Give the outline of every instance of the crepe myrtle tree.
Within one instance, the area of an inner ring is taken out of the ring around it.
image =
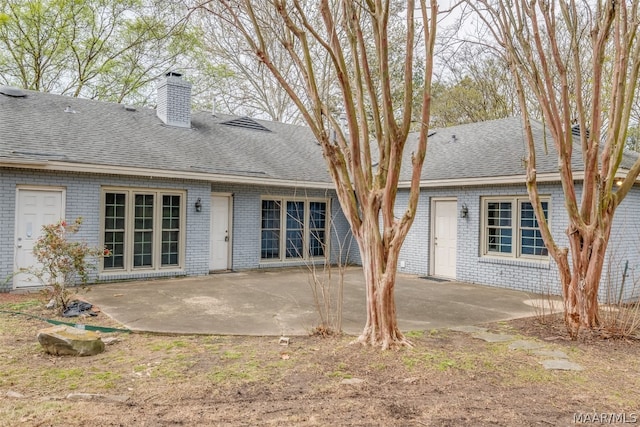
[[[357,342],[387,349],[411,344],[398,328],[394,292],[398,258],[402,245],[414,219],[420,190],[420,177],[426,151],[430,108],[430,91],[438,5],[436,0],[409,0],[405,3],[379,0],[275,0],[253,1],[211,0],[194,5],[191,13],[208,13],[229,30],[242,34],[246,43],[243,50],[238,47],[238,54],[251,56],[269,70],[291,98],[320,145],[341,206],[359,246],[366,284],[366,324]],[[411,155],[409,196],[406,209],[398,217],[394,216],[403,155],[412,123],[415,71],[421,69],[422,92],[416,150]],[[393,25],[393,31],[404,31],[402,61],[392,61],[389,35]],[[276,46],[285,51],[290,60],[285,71],[272,49]],[[400,97],[389,76],[398,70],[402,73]],[[297,79],[288,78],[294,71]],[[345,119],[342,127],[340,118],[341,114]]]
[[[484,22],[509,66],[518,94],[528,148],[527,167],[527,187],[545,245],[558,266],[564,302],[564,319],[571,337],[576,338],[580,327],[593,328],[599,326],[598,291],[615,211],[634,184],[640,172],[640,159],[628,170],[620,186],[614,192],[614,184],[619,173],[638,81],[640,65],[640,43],[637,36],[640,23],[639,0],[616,0],[585,2],[572,0],[467,0],[468,4]],[[529,122],[533,103],[541,110],[543,121],[551,136],[557,153],[558,165],[568,220],[568,247],[558,246],[544,215],[537,184],[534,140]],[[575,155],[574,144],[579,144],[582,168],[578,174],[572,167]],[[575,125],[580,129],[579,141],[575,140],[571,131]]]

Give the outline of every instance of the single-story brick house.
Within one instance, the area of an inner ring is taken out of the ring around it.
[[[540,293],[561,294],[561,289],[556,265],[544,246],[525,186],[525,162],[527,150],[521,117],[514,117],[440,129],[431,134],[422,176],[422,191],[414,223],[401,251],[399,271],[415,273]],[[640,288],[633,283],[640,278],[640,188],[636,184],[616,211],[601,288],[601,300],[629,299],[639,295]],[[553,234],[558,244],[568,247],[568,240],[565,233],[568,223],[558,169],[557,155],[550,134],[545,134],[543,123],[532,121],[536,147],[536,167],[539,189]],[[581,152],[578,143],[573,150],[574,176],[578,185],[582,179]],[[639,153],[625,153],[619,173],[623,177],[637,158]],[[400,192],[397,210],[399,214],[406,205],[407,192]],[[407,165],[412,148],[408,145],[404,160]]]
[[[42,224],[83,216],[84,220],[80,237],[91,245],[108,247],[114,253],[98,267],[97,279],[104,280],[207,274],[211,271],[302,265],[325,260],[359,262],[355,242],[347,254],[339,248],[350,235],[347,223],[341,211],[318,144],[306,127],[200,112],[190,112],[190,85],[177,74],[169,74],[158,86],[158,110],[132,108],[120,105],[3,87],[0,91],[0,274],[0,292],[37,285],[26,274],[11,275],[32,262],[30,250]],[[399,272],[533,291],[558,293],[557,270],[542,243],[524,185],[526,147],[520,118],[510,118],[436,130],[430,137],[417,216],[401,252]],[[640,219],[634,212],[640,204],[640,188],[634,188],[617,212],[610,250],[612,256],[603,280],[611,279],[618,296],[625,265],[627,273],[622,293],[625,298],[635,296],[632,284],[640,265]],[[537,172],[551,228],[562,245],[567,222],[553,145],[540,123],[533,123],[539,146]],[[407,168],[401,181],[397,207],[399,216],[406,205],[409,176]],[[622,168],[629,168],[636,156],[626,154]],[[408,143],[405,165],[410,164],[412,137]],[[575,178],[580,181],[579,164],[575,164]]]
[[[349,235],[347,222],[342,215],[318,144],[305,127],[190,111],[190,84],[172,72],[158,86],[158,110],[133,108],[122,105],[3,87],[0,94],[0,292],[42,285],[34,277],[23,273],[12,275],[34,263],[31,249],[44,224],[84,217],[79,237],[92,246],[107,246],[113,252],[97,269],[97,279],[105,281],[125,279],[207,274],[211,271],[299,265],[324,261],[325,253],[335,263],[340,253],[337,236]]]

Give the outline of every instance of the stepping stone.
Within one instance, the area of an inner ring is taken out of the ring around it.
[[[519,340],[511,343],[508,348],[511,350],[527,350],[525,351],[539,349],[544,345],[538,342],[527,340]]]
[[[474,333],[485,332],[488,330],[485,328],[474,326],[458,326],[456,327],[448,328],[453,331],[467,333]]]
[[[515,336],[506,334],[499,334],[488,332],[479,332],[472,335],[475,338],[483,340],[487,342],[494,343],[513,341],[515,338]]]
[[[558,359],[568,359],[568,355],[565,353],[559,350],[536,350],[538,351],[533,351],[533,354],[540,356]]]
[[[585,368],[575,363],[567,361],[569,360],[559,359],[551,359],[540,362],[546,370],[564,370],[577,371],[581,371]]]

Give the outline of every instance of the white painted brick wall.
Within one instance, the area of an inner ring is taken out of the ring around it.
[[[600,296],[601,300],[617,303],[620,298],[624,301],[637,300],[640,296],[640,192],[636,186],[635,191],[629,192],[615,213],[610,240],[605,261],[605,266],[601,283]],[[626,267],[626,275],[623,279]]]
[[[191,275],[208,274],[209,250],[209,224],[208,207],[203,206],[203,212],[196,214],[194,206],[198,196],[205,203],[209,204],[210,189],[208,184],[194,181],[133,178],[110,176],[101,177],[85,174],[81,175],[61,172],[51,173],[32,171],[8,170],[0,170],[0,219],[0,291],[6,291],[12,288],[10,277],[13,270],[14,257],[16,187],[20,185],[53,186],[66,187],[66,197],[65,216],[67,220],[73,220],[79,216],[83,217],[83,224],[80,231],[74,238],[85,241],[89,246],[99,246],[101,237],[100,210],[101,186],[117,186],[137,188],[164,188],[187,190],[186,212],[187,216],[186,238],[189,243],[186,248],[184,274]],[[175,276],[176,272],[133,272],[107,276],[109,280],[132,278],[146,278],[164,276]],[[94,274],[91,278],[92,282],[98,277]]]
[[[11,290],[10,274],[13,270],[16,186],[20,185],[61,186],[66,188],[66,218],[70,220],[82,215],[84,222],[78,237],[93,246],[100,243],[100,195],[102,185],[142,188],[173,188],[187,191],[187,239],[185,275],[206,275],[209,270],[210,192],[233,193],[233,231],[232,268],[238,270],[274,266],[304,265],[304,262],[260,264],[260,222],[261,196],[285,197],[330,197],[335,231],[331,232],[331,262],[337,262],[338,252],[336,233],[350,236],[348,223],[340,211],[335,193],[327,191],[204,183],[192,181],[117,177],[0,169],[0,291]],[[400,258],[406,265],[398,271],[422,275],[429,275],[430,237],[430,204],[433,197],[457,197],[459,211],[464,202],[469,210],[468,219],[458,218],[457,280],[535,292],[560,294],[556,265],[551,258],[547,264],[515,260],[497,260],[480,257],[479,237],[481,197],[499,195],[526,196],[526,190],[520,186],[499,187],[474,187],[423,190],[413,226],[403,245]],[[613,286],[601,286],[601,299],[607,298],[607,288],[617,300],[622,282],[622,274],[625,263],[630,262],[623,290],[623,299],[638,298],[639,288],[634,283],[640,280],[640,222],[637,212],[640,205],[640,192],[634,190],[621,205],[616,213],[603,280],[608,280]],[[559,245],[567,246],[566,231],[567,223],[561,189],[558,185],[540,185],[540,192],[551,196],[551,227]],[[172,275],[176,273],[155,272],[151,273],[128,273],[109,279],[143,278]],[[407,192],[399,192],[395,215],[402,215],[407,202]],[[360,263],[358,248],[354,238],[348,257],[350,262]],[[196,214],[194,204],[199,197],[203,203],[202,212]]]
[[[339,208],[339,204],[333,191],[289,188],[281,188],[213,183],[210,190],[215,193],[233,193],[233,239],[232,268],[236,270],[251,269],[269,267],[301,266],[307,264],[303,261],[268,263],[260,264],[261,197],[291,198],[295,197],[326,198],[330,199],[334,231],[330,234],[331,262],[336,263],[340,252],[336,237],[336,232],[343,236],[345,232],[350,234],[348,225]],[[351,250],[357,252],[357,247],[353,244]]]
[[[498,260],[480,257],[480,219],[481,197],[498,195],[519,196],[527,196],[525,187],[509,186],[507,187],[465,187],[445,189],[427,189],[422,191],[416,218],[403,247],[400,258],[406,265],[398,271],[422,275],[430,274],[431,223],[429,218],[432,198],[453,197],[457,198],[458,214],[463,203],[468,207],[468,218],[457,217],[458,225],[456,271],[457,280],[529,291],[540,291],[548,287],[551,292],[556,292],[555,269],[553,261],[546,263],[529,262],[513,259]],[[562,207],[562,198],[553,186],[546,187],[541,186],[541,193],[551,195],[552,213],[559,212],[558,207]],[[401,213],[406,206],[408,193],[404,192],[398,195],[397,216]],[[564,229],[561,221],[553,218],[551,225],[555,234]]]
[[[456,278],[462,281],[515,289],[536,293],[561,294],[556,263],[550,257],[548,263],[540,263],[515,259],[493,259],[480,257],[480,220],[481,198],[488,196],[527,196],[526,188],[522,186],[505,186],[501,187],[471,187],[444,189],[427,189],[422,192],[415,221],[404,244],[399,258],[406,265],[398,271],[422,275],[429,275],[430,239],[430,227],[429,212],[432,197],[457,197],[458,214],[463,203],[468,206],[468,218],[458,218]],[[629,261],[629,267],[623,291],[623,299],[637,298],[640,293],[640,286],[633,283],[640,280],[640,217],[637,213],[640,206],[640,192],[636,191],[627,197],[616,213],[608,254],[600,290],[600,299],[604,301],[609,294],[619,295],[625,262]],[[559,185],[546,184],[539,187],[541,194],[551,196],[550,215],[552,232],[558,245],[567,246],[566,228],[568,223],[562,191]],[[407,203],[408,192],[403,192],[398,195],[396,215],[401,215]],[[612,285],[607,287],[607,280]]]

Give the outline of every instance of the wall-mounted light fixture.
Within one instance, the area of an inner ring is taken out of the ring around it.
[[[623,183],[623,179],[621,178],[617,178],[615,182],[616,186],[621,187]]]
[[[461,207],[460,216],[460,218],[467,218],[468,216],[468,208],[466,204],[464,202]]]
[[[195,203],[195,208],[196,212],[201,212],[202,208],[202,205],[201,198],[198,198],[196,202]]]

